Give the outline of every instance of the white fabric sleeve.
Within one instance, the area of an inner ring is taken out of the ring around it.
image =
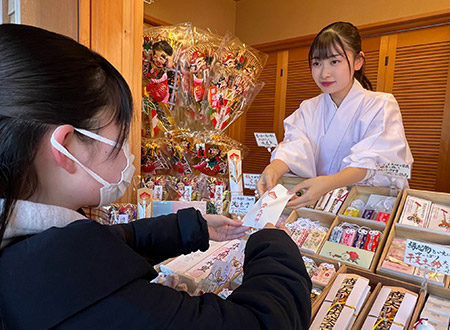
[[[289,168],[293,173],[301,177],[307,178],[316,177],[316,172],[315,157],[311,143],[306,134],[306,130],[305,119],[302,110],[303,102],[296,111],[284,120],[284,139],[271,154],[271,162],[275,159],[282,160]]]
[[[341,161],[345,167],[354,167],[365,168],[375,170],[377,163],[386,163],[413,164],[413,159],[405,134],[400,111],[398,104],[394,97],[390,94],[385,94],[382,99],[376,100],[381,104],[375,104],[377,114],[372,120],[362,140],[357,143],[351,148],[351,153]],[[372,177],[366,179],[368,184],[379,186],[390,186],[391,182],[391,178],[378,174],[374,173]],[[402,188],[407,187],[407,180],[397,179],[397,187]],[[364,114],[361,119],[364,120]]]

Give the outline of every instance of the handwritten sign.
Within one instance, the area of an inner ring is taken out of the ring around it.
[[[257,186],[256,185],[261,175],[259,174],[253,174],[245,173],[243,174],[244,188],[256,190],[257,188]]]
[[[255,132],[254,134],[258,146],[268,148],[276,147],[278,144],[277,139],[275,133],[259,133]]]
[[[443,246],[421,242],[413,240],[407,239],[405,253],[404,262],[411,265],[426,269],[430,271],[437,272],[444,274],[450,275],[450,249]]]
[[[382,174],[393,177],[403,178],[410,179],[411,177],[411,165],[409,164],[387,163],[384,163],[380,164],[376,164],[376,169],[377,173]]]
[[[231,197],[230,210],[229,212],[233,214],[247,214],[248,212],[255,203],[255,197],[253,196],[242,196],[234,195],[232,196]]]

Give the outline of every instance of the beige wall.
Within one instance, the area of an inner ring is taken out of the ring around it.
[[[323,0],[241,0],[236,2],[236,23],[235,34],[243,41],[249,44],[257,44],[318,33],[320,29],[332,22],[340,20],[349,21],[358,26],[396,19],[414,16],[422,14],[450,9],[450,0],[366,0],[362,1],[354,0],[341,0],[337,1]]]
[[[195,26],[202,28],[208,28],[213,32],[223,35],[227,32],[235,33],[235,0],[155,0],[152,4],[144,6],[144,14],[151,16],[172,24],[190,22]]]
[[[78,41],[78,0],[20,0],[20,6],[21,10],[20,17],[20,22],[24,24],[36,26],[68,36]]]

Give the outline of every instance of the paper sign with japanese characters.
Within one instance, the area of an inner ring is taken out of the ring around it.
[[[244,188],[256,190],[257,188],[257,183],[261,175],[259,174],[253,174],[245,173],[243,174]]]
[[[276,147],[278,144],[277,139],[275,133],[259,133],[255,132],[254,134],[258,146],[267,148]]]
[[[269,191],[267,191],[249,211],[245,216],[243,220],[245,226],[257,228],[263,228],[265,224],[269,222],[275,224],[279,218],[286,205],[289,200],[293,195],[288,193],[286,188],[280,184],[279,184]]]
[[[420,242],[413,240],[407,239],[404,260],[405,263],[432,271],[450,275],[450,249],[439,245]]]
[[[243,215],[248,213],[251,208],[255,203],[255,197],[253,196],[244,196],[233,195],[231,198],[230,208],[229,212],[233,214],[238,214]]]
[[[243,195],[242,170],[242,159],[240,150],[233,149],[227,152],[228,159],[229,171],[229,188],[232,194],[236,194]]]
[[[411,165],[409,164],[387,163],[383,163],[379,164],[376,164],[376,169],[377,173],[382,174],[393,177],[403,178],[410,179],[411,177]]]

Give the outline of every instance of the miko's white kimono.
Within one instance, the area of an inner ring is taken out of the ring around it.
[[[354,167],[370,169],[367,176],[361,183],[370,185],[390,187],[392,181],[389,177],[375,173],[376,163],[386,163],[413,164],[413,159],[405,135],[400,110],[397,102],[391,94],[365,90],[356,79],[351,89],[338,108],[328,94],[322,94],[311,99],[305,100],[295,112],[284,120],[285,138],[272,153],[271,161],[275,159],[279,159],[286,163],[291,171],[298,176],[308,178],[324,175],[329,175],[337,173],[347,167]],[[406,179],[396,178],[396,185],[401,189],[409,187]]]

